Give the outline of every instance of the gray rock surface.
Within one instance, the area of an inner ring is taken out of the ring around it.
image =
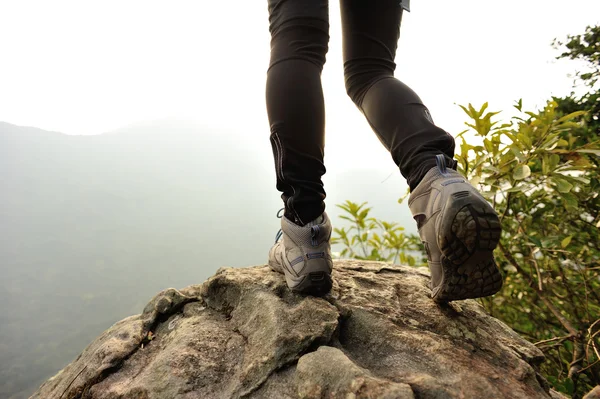
[[[598,385],[587,394],[585,395],[583,399],[600,399],[600,385]]]
[[[439,306],[429,298],[428,275],[424,269],[390,266],[382,262],[335,261],[333,293],[324,298],[298,296],[288,291],[282,276],[265,266],[221,269],[205,283],[178,290],[168,289],[154,297],[141,315],[133,316],[116,323],[87,347],[79,357],[39,388],[32,398],[57,399],[90,398],[100,399],[225,398],[418,398],[423,399],[464,398],[552,398],[547,385],[536,369],[544,357],[540,351],[501,322],[487,315],[477,302],[469,300]]]

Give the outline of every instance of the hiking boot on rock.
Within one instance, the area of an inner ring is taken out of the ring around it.
[[[273,270],[284,274],[288,287],[294,292],[319,296],[325,295],[330,291],[332,284],[331,274],[333,266],[329,241],[331,236],[332,228],[329,218],[324,212],[320,217],[304,226],[297,225],[283,215],[281,219],[281,229],[277,235],[276,242],[269,252],[269,265]]]
[[[446,158],[442,155],[436,155],[437,166],[431,169],[412,192],[409,198],[409,207],[418,225],[419,233],[428,255],[428,262],[431,273],[431,282],[432,296],[435,301],[441,302],[489,296],[499,291],[502,286],[502,277],[494,261],[493,252],[499,241],[501,230],[499,219],[495,211],[479,192],[458,172],[446,167]]]

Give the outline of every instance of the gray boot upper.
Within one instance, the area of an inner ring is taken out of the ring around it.
[[[330,277],[333,266],[330,245],[330,239],[332,231],[332,226],[327,214],[323,212],[322,221],[318,223],[310,223],[304,226],[298,226],[284,216],[281,219],[281,226],[282,234],[281,238],[271,249],[269,256],[269,264],[273,270],[284,273],[289,288],[296,291],[310,291],[312,286],[321,284],[321,279],[330,280],[322,284],[329,284],[329,287],[319,287],[330,289],[331,281]]]

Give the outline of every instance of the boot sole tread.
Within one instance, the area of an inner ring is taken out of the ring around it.
[[[501,232],[501,225],[496,213],[487,202],[481,199],[474,200],[473,196],[468,195],[454,196],[455,203],[450,205],[456,209],[451,223],[446,225],[446,229],[439,238],[440,248],[442,252],[441,262],[443,273],[443,278],[441,283],[434,292],[433,297],[437,302],[447,302],[455,300],[471,299],[490,296],[496,293],[502,288],[503,278],[494,260],[493,251],[498,244]],[[471,197],[467,202],[458,199],[465,197]]]

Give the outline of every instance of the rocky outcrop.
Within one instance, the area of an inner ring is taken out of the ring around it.
[[[118,322],[87,347],[77,359],[40,387],[33,397],[48,399],[84,398],[106,399],[215,398],[551,398],[548,387],[536,368],[543,359],[542,353],[501,322],[489,316],[477,302],[470,300],[438,305],[429,298],[428,273],[422,269],[392,266],[379,262],[335,261],[332,294],[324,298],[304,297],[290,293],[282,277],[265,266],[246,268],[224,268],[204,283],[180,290],[168,289],[158,294],[141,313]]]
[[[583,399],[600,399],[600,385],[598,386],[597,386],[588,393]]]

